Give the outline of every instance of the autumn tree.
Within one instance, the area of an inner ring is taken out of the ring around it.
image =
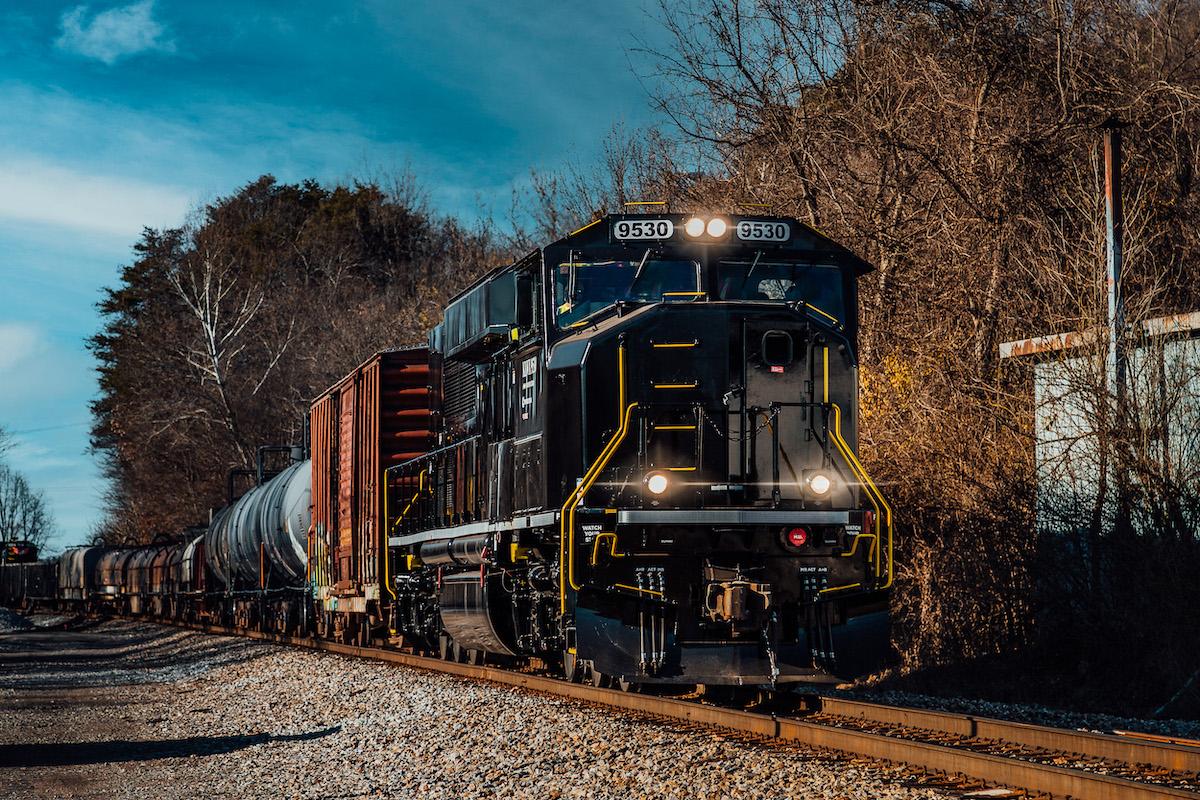
[[[207,519],[208,509],[224,504],[225,476],[231,468],[252,468],[259,445],[298,442],[308,400],[377,349],[423,342],[427,328],[437,321],[443,300],[499,259],[487,229],[471,230],[422,206],[409,181],[328,187],[313,182],[281,184],[266,176],[201,208],[187,225],[174,229],[145,231],[117,286],[106,291],[100,306],[106,326],[90,343],[99,363],[101,396],[94,404],[93,445],[103,457],[110,482],[103,536],[111,542],[137,542]]]
[[[1114,117],[1126,126],[1126,287],[1130,319],[1199,308],[1200,204],[1194,181],[1200,145],[1200,4],[1185,2],[985,0],[979,3],[842,0],[700,0],[660,5],[672,47],[654,53],[657,106],[674,124],[672,141],[631,131],[613,150],[638,157],[580,186],[579,169],[541,178],[531,199],[554,207],[535,216],[566,229],[585,221],[598,196],[617,211],[614,184],[636,198],[668,201],[673,210],[764,210],[794,216],[855,250],[878,268],[861,282],[862,456],[898,509],[901,574],[894,597],[895,632],[906,672],[1023,651],[1041,640],[1048,660],[1120,678],[1124,661],[1095,659],[1138,628],[1163,645],[1138,662],[1166,685],[1200,665],[1186,651],[1200,631],[1148,625],[1153,605],[1199,600],[1186,580],[1143,581],[1141,592],[1104,593],[1115,584],[1089,582],[1053,532],[1039,530],[1035,502],[1032,383],[1028,368],[1000,363],[998,343],[1044,333],[1092,329],[1105,321],[1103,177],[1099,127]],[[1195,563],[1196,525],[1165,527],[1136,553],[1117,549],[1116,538],[1096,522],[1090,544],[1104,575],[1163,576],[1162,564]],[[1170,481],[1147,476],[1143,486],[1172,487],[1136,497],[1143,518],[1169,518],[1171,492],[1200,497],[1200,477],[1175,470]],[[1105,385],[1092,381],[1097,409],[1108,406]],[[1168,539],[1173,549],[1151,557],[1149,546]],[[653,162],[638,150],[652,141]],[[1154,432],[1129,431],[1130,442]],[[1129,457],[1145,471],[1150,461]]]

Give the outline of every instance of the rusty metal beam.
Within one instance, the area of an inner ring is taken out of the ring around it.
[[[1067,350],[1095,344],[1104,340],[1108,332],[1102,326],[1088,329],[1006,342],[999,344],[1000,358],[1005,359]],[[1153,318],[1140,324],[1143,335],[1150,338],[1178,334],[1187,334],[1200,330],[1200,311]]]

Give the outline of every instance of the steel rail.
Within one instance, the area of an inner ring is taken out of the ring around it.
[[[1198,799],[1200,793],[1072,768],[1007,757],[799,719],[731,709],[684,700],[617,691],[504,668],[454,662],[377,647],[368,647],[217,626],[148,619],[144,620],[221,635],[240,636],[351,657],[380,661],[533,691],[639,714],[720,728],[781,742],[796,743],[849,755],[867,757],[951,775],[960,775],[988,783],[1063,797],[1093,800],[1159,800],[1165,798]],[[896,723],[927,728],[939,723],[938,717],[966,717],[966,731],[997,733],[996,738],[1006,739],[999,733],[1040,727],[915,709],[896,709]],[[1072,752],[1064,743],[1090,741],[1089,734],[1045,727],[1039,737],[1058,735],[1064,739],[1044,738],[1049,751]],[[841,700],[835,701],[844,712],[854,711],[863,719],[872,704]],[[943,726],[964,724],[941,721]],[[1149,742],[1145,747],[1164,747]],[[1153,758],[1137,763],[1155,763]],[[1151,753],[1138,751],[1140,757]]]
[[[974,739],[997,740],[1043,750],[1062,752],[1129,764],[1143,764],[1179,772],[1200,774],[1200,747],[1178,744],[1165,737],[1152,737],[1146,740],[1117,735],[1057,728],[957,713],[884,705],[862,701],[827,697],[819,697],[821,713],[874,722],[935,731]]]

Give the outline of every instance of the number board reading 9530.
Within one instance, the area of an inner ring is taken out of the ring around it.
[[[784,242],[790,239],[791,232],[789,223],[775,221],[743,220],[736,223],[736,234],[739,239],[745,241]]]
[[[658,240],[671,238],[674,233],[674,223],[668,219],[628,219],[616,221],[613,226],[613,237],[622,240]]]

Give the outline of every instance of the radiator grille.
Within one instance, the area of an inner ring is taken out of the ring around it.
[[[443,372],[443,409],[447,427],[457,430],[466,426],[475,415],[477,402],[476,369],[473,363],[447,362]]]

